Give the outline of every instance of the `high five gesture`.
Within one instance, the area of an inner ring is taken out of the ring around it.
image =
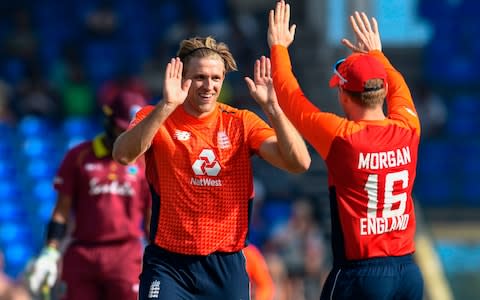
[[[275,10],[270,10],[269,15],[268,39],[268,43],[271,48],[274,45],[279,45],[287,47],[293,42],[295,34],[296,26],[295,24],[289,26],[290,16],[290,5],[286,4],[284,0],[280,0],[276,5]]]
[[[365,13],[363,12],[360,13],[356,11],[353,16],[350,16],[350,22],[356,38],[356,44],[353,44],[352,42],[345,38],[341,40],[342,44],[354,52],[358,52],[365,53],[372,50],[382,50],[381,40],[378,28],[378,23],[374,17],[371,18],[371,23],[370,21]]]

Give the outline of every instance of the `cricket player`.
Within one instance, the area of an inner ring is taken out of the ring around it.
[[[152,190],[152,228],[150,242],[145,251],[140,279],[140,300],[155,299],[169,300],[174,299],[250,299],[249,282],[242,250],[245,246],[252,205],[253,180],[251,159],[252,155],[258,155],[274,166],[287,171],[297,173],[307,170],[310,164],[310,157],[304,142],[280,109],[272,84],[269,61],[265,57],[255,62],[254,79],[245,79],[251,94],[268,117],[272,127],[252,112],[239,109],[217,102],[227,72],[236,70],[236,63],[226,44],[217,41],[211,37],[194,37],[182,41],[176,58],[171,59],[166,68],[163,100],[153,106],[147,106],[138,113],[130,128],[115,141],[113,156],[116,161],[126,164],[133,163],[140,156],[145,155],[147,178]]]
[[[326,162],[328,169],[332,233],[333,267],[323,288],[321,299],[372,299],[421,300],[423,296],[423,281],[421,273],[412,256],[415,250],[414,238],[416,226],[412,190],[416,173],[417,153],[420,136],[420,124],[409,89],[403,77],[390,63],[383,53],[377,22],[373,17],[371,22],[365,14],[356,12],[350,19],[357,40],[355,44],[345,39],[341,42],[354,52],[335,64],[330,86],[338,89],[338,98],[346,117],[321,111],[306,98],[293,74],[287,47],[293,42],[296,27],[289,24],[290,6],[283,1],[277,2],[275,9],[270,11],[269,19],[268,42],[271,49],[273,80],[280,105],[293,124]],[[382,110],[386,98],[387,114]]]
[[[51,287],[55,284],[58,272],[58,264],[61,257],[59,246],[66,236],[68,223],[73,222],[72,240],[66,249],[61,262],[61,284],[65,284],[66,290],[62,299],[69,300],[119,300],[137,299],[143,247],[142,240],[147,230],[150,214],[151,196],[145,175],[145,166],[142,158],[127,166],[115,162],[110,155],[115,138],[127,128],[133,115],[147,103],[140,95],[125,93],[119,95],[110,106],[104,107],[105,117],[105,132],[92,140],[81,143],[67,152],[54,180],[54,186],[58,193],[58,199],[48,226],[46,246],[33,264],[28,279],[30,290],[35,294],[39,294],[44,283]]]

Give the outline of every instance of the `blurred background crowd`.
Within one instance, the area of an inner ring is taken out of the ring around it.
[[[101,130],[101,107],[123,91],[139,93],[153,104],[161,98],[164,67],[182,39],[197,35],[210,35],[228,44],[239,65],[239,71],[228,75],[223,87],[221,100],[235,106],[261,112],[249,95],[242,78],[252,73],[254,59],[269,53],[266,41],[267,11],[274,5],[272,0],[18,0],[0,2],[0,246],[4,276],[0,278],[0,300],[6,292],[2,287],[19,281],[26,264],[43,246],[45,225],[50,218],[56,196],[52,186],[52,178],[66,150],[79,142],[92,137]],[[365,10],[380,21],[385,53],[405,76],[412,90],[423,127],[415,195],[426,221],[424,229],[432,238],[455,299],[473,299],[478,290],[480,263],[480,240],[478,233],[480,194],[477,181],[480,174],[480,84],[479,2],[475,0],[332,0],[326,1],[304,0],[293,2],[293,22],[298,24],[296,41],[291,48],[294,68],[307,96],[321,108],[339,112],[333,93],[327,86],[333,62],[347,53],[339,45],[340,38],[348,35],[347,16],[355,10]],[[322,283],[330,266],[328,198],[325,166],[319,157],[313,156],[312,168],[304,175],[290,175],[273,169],[260,160],[255,161],[256,195],[251,240],[265,255],[279,292],[279,299],[318,299]]]

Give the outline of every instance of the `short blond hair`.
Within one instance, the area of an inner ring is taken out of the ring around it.
[[[374,108],[379,105],[383,105],[386,94],[386,89],[384,85],[382,79],[371,79],[365,83],[364,87],[366,91],[360,92],[355,92],[344,90],[351,98],[361,106],[367,108]]]
[[[181,60],[184,65],[188,65],[189,61],[194,57],[203,58],[201,57],[219,56],[223,60],[225,68],[225,73],[237,70],[237,65],[229,48],[226,44],[222,42],[217,42],[211,35],[206,37],[195,37],[183,40],[180,44],[180,47],[177,53],[177,55]]]

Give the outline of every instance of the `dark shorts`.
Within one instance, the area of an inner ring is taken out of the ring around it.
[[[170,252],[153,245],[148,245],[145,249],[142,272],[140,276],[140,283],[139,300],[147,300],[158,299],[167,300],[178,299],[213,300],[217,299],[226,300],[250,300],[249,282],[245,264],[245,257],[241,251],[233,253],[215,253],[205,256],[195,256],[178,254]]]
[[[419,268],[414,261],[412,255],[405,255],[407,256],[395,257],[375,258],[371,259],[347,263],[341,266],[334,267],[328,276],[322,291],[321,300],[333,299],[338,300],[344,300],[348,299],[363,300],[423,300],[423,278]]]
[[[132,240],[128,241],[115,242],[93,245],[89,245],[73,244],[68,247],[63,258],[63,262],[61,280],[63,299],[66,300],[115,300],[119,299],[126,300],[136,300],[138,296],[139,281],[138,276],[141,270],[141,263],[143,246],[140,240]]]

